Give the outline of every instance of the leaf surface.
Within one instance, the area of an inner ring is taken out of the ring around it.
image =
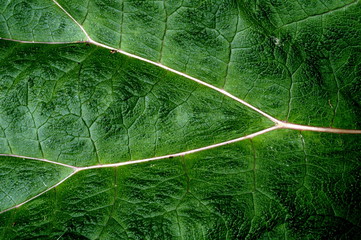
[[[361,13],[359,1],[240,1],[232,0],[210,1],[130,1],[11,0],[0,2],[0,239],[356,239],[361,233],[359,216],[361,212],[360,177],[361,139],[359,133],[361,116],[360,71]]]

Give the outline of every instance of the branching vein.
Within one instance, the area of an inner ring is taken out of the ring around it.
[[[91,39],[87,32],[85,30],[83,26],[75,20],[75,18],[64,9],[56,0],[52,0],[66,15],[72,19],[72,21],[78,25],[81,30],[86,36],[89,41]]]
[[[200,148],[178,153],[161,156],[156,157],[137,160],[130,161],[111,164],[96,165],[92,166],[82,167],[78,167],[57,162],[45,159],[38,158],[34,158],[23,156],[11,154],[0,154],[0,156],[6,156],[22,158],[30,159],[54,164],[74,169],[73,172],[63,179],[56,184],[34,196],[25,201],[10,208],[0,211],[0,214],[19,207],[36,198],[55,188],[64,182],[79,171],[94,169],[116,167],[141,163],[176,157],[183,156],[194,153],[203,151],[222,146],[233,143],[252,138],[265,133],[278,129],[280,127],[277,125],[272,127],[271,127],[252,134],[231,140],[208,146]]]
[[[274,123],[278,123],[279,121],[261,110],[242,100],[222,89],[216,87],[201,80],[179,71],[166,66],[160,63],[152,61],[134,54],[129,53],[123,50],[114,48],[104,44],[98,42],[92,39],[81,24],[76,21],[74,17],[63,8],[56,0],[52,0],[59,8],[75,22],[84,33],[87,37],[87,42],[95,45],[101,47],[112,50],[132,58],[138,59],[138,60],[149,63],[156,66],[184,77],[219,92],[248,107],[274,122]]]
[[[18,208],[23,205],[35,199],[49,191],[55,188],[64,182],[80,170],[74,170],[73,172],[63,179],[54,185],[45,190],[34,196],[25,201],[14,206],[10,208],[0,211],[0,214],[4,213],[13,209]],[[55,162],[52,163],[56,164]]]
[[[302,131],[309,131],[344,134],[361,134],[361,130],[330,128],[310,126],[289,123],[281,121],[269,115],[261,110],[226,91],[187,74],[171,68],[164,65],[136,55],[106,45],[93,40],[85,30],[83,26],[76,21],[56,0],[52,0],[60,9],[78,25],[82,32],[86,35],[87,39],[86,41],[69,42],[44,42],[24,41],[12,39],[0,38],[4,40],[26,43],[55,44],[83,43],[87,42],[103,48],[110,49],[127,56],[156,66],[184,77],[216,91],[244,105],[262,115],[275,123],[275,125],[266,129],[241,137],[227,141],[199,148],[187,151],[172,154],[149,158],[110,164],[104,164],[82,167],[78,167],[45,159],[41,158],[35,158],[11,154],[0,154],[0,156],[5,156],[22,158],[35,160],[49,163],[69,168],[73,170],[69,175],[54,185],[34,196],[25,201],[10,208],[0,211],[0,214],[19,207],[55,188],[80,171],[94,169],[114,167],[141,163],[182,156],[215,148],[252,138],[278,129],[290,129]]]

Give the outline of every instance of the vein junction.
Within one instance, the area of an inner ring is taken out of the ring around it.
[[[162,64],[124,51],[120,49],[116,49],[101,43],[94,41],[80,24],[55,0],[51,0],[75,22],[86,36],[88,40],[75,42],[76,43],[89,43],[101,47],[115,51],[122,54],[156,66],[184,77],[216,91],[244,105],[260,114],[275,123],[275,125],[266,129],[244,136],[238,138],[223,142],[195,149],[183,152],[149,158],[109,164],[104,164],[82,167],[78,167],[45,159],[35,158],[24,156],[9,154],[0,154],[2,156],[14,157],[28,159],[45,162],[69,168],[73,170],[69,175],[54,185],[34,196],[25,201],[10,208],[0,211],[0,214],[19,207],[55,188],[80,171],[93,169],[115,167],[159,160],[182,156],[203,151],[252,138],[278,129],[290,129],[302,131],[309,131],[344,134],[361,134],[361,130],[330,128],[318,127],[302,125],[284,122],[273,117],[243,100],[220,88],[218,88],[210,84],[184,73],[166,66]],[[58,44],[62,44],[75,43],[73,42],[44,42],[26,41],[2,38],[0,36],[0,39],[24,43]]]
[[[172,154],[149,158],[116,163],[112,164],[102,164],[90,166],[82,167],[78,167],[45,159],[35,158],[24,156],[9,154],[0,154],[2,156],[22,158],[45,162],[61,166],[70,168],[73,170],[70,174],[60,181],[54,185],[41,192],[25,201],[14,206],[10,208],[0,211],[0,214],[4,213],[13,209],[18,208],[27,203],[33,200],[58,186],[77,173],[81,171],[95,169],[103,168],[118,167],[126,165],[130,165],[147,162],[154,161],[176,157],[184,156],[190,154],[207,150],[226,145],[252,138],[278,129],[292,129],[296,130],[324,132],[333,133],[356,134],[361,134],[361,130],[353,130],[330,128],[314,127],[282,122],[278,120],[277,121],[276,125],[260,131],[238,138],[204,147],[182,152]]]

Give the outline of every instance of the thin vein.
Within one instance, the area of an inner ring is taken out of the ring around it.
[[[293,22],[290,22],[281,26],[276,29],[277,30],[281,28],[283,28],[293,24],[297,24],[298,23],[303,22],[311,18],[313,18],[321,16],[335,12],[340,10],[344,10],[349,7],[355,4],[358,4],[359,1],[357,0],[354,1],[349,3],[343,6],[332,9],[325,12],[319,13],[320,14],[309,15],[306,17]]]
[[[0,154],[0,156],[8,157],[12,157],[28,159],[33,160],[45,162],[53,164],[58,165],[65,167],[71,168],[75,170],[77,170],[77,167],[70,165],[62,163],[57,162],[42,158],[37,158],[24,156],[13,154]]]
[[[266,133],[272,131],[279,129],[289,129],[303,131],[323,132],[327,133],[348,134],[361,134],[361,130],[348,129],[330,128],[309,126],[290,123],[282,122],[280,120],[280,123],[273,126],[251,134],[245,136],[215,144],[187,151],[166,155],[156,157],[130,161],[111,164],[106,164],[96,165],[84,167],[78,167],[45,159],[24,156],[12,154],[0,154],[2,156],[22,158],[40,161],[58,165],[66,167],[71,168],[75,171],[79,171],[91,169],[103,168],[116,167],[158,160],[176,157],[182,156],[211,149],[226,145],[244,140],[253,138]]]
[[[62,44],[67,44],[82,43],[86,43],[86,41],[73,41],[57,42],[52,42],[36,41],[28,41],[13,39],[8,38],[4,38],[0,37],[0,40],[4,40],[9,41],[21,43],[34,44],[51,44],[55,45]]]
[[[87,37],[88,39],[87,43],[90,43],[100,47],[116,51],[124,55],[146,62],[164,69],[189,79],[207,87],[219,92],[244,105],[257,112],[275,123],[283,128],[295,129],[300,130],[321,132],[342,133],[361,134],[361,130],[349,130],[330,128],[312,127],[303,125],[291,124],[285,123],[273,117],[259,109],[241,99],[240,99],[224,90],[184,73],[166,66],[160,63],[152,61],[148,59],[127,52],[120,49],[117,49],[95,41],[92,39],[90,37],[81,24],[79,24],[59,3],[55,0],[51,0],[61,9],[77,24]],[[40,43],[53,44],[55,43],[41,42],[33,42],[19,41],[24,43]],[[356,1],[343,7],[346,7],[358,1]],[[12,39],[7,39],[5,40],[17,41]],[[84,42],[85,41],[79,41],[75,43]]]
[[[4,210],[0,212],[0,214],[19,207],[34,199],[55,188],[64,182],[79,171],[103,168],[116,167],[141,163],[182,156],[215,148],[248,139],[251,139],[257,136],[279,129],[291,129],[305,131],[311,131],[332,133],[355,134],[361,134],[361,130],[344,129],[332,128],[328,128],[308,126],[295,124],[282,122],[280,121],[279,123],[272,127],[238,138],[212,145],[183,152],[172,154],[138,160],[117,163],[111,164],[95,165],[86,167],[77,167],[70,165],[57,162],[45,159],[35,158],[17,155],[11,154],[0,154],[0,156],[5,156],[22,158],[36,160],[40,161],[54,164],[74,169],[73,172],[63,179],[56,184],[27,200],[10,208]]]
[[[73,172],[63,179],[54,185],[47,189],[32,197],[25,201],[14,206],[9,208],[2,211],[0,211],[0,214],[4,213],[13,209],[18,208],[23,205],[35,199],[49,191],[55,188],[64,182],[80,170],[74,170]]]
[[[78,23],[76,19],[63,8],[56,0],[52,0],[67,16],[71,18],[72,21],[76,23],[86,36],[88,40],[91,40],[90,36],[88,34],[85,30],[83,26],[79,23]]]
[[[62,11],[75,22],[86,36],[88,41],[64,42],[46,42],[26,41],[3,38],[0,37],[0,40],[5,40],[23,43],[55,44],[83,43],[87,42],[103,48],[114,50],[122,54],[151,64],[189,79],[229,97],[234,100],[248,107],[274,122],[276,125],[249,135],[212,145],[183,152],[145,159],[109,164],[97,165],[85,167],[77,167],[41,158],[34,158],[10,154],[0,154],[0,156],[16,157],[20,158],[36,160],[62,166],[72,168],[73,172],[59,182],[47,189],[23,202],[0,212],[0,214],[19,207],[55,188],[64,182],[78,172],[84,170],[103,168],[115,167],[153,161],[170,158],[182,156],[211,149],[233,143],[252,138],[277,129],[291,129],[305,131],[310,131],[334,133],[353,134],[361,134],[361,130],[330,128],[308,126],[283,122],[271,116],[259,109],[222,89],[216,87],[201,80],[179,71],[166,66],[160,63],[123,51],[92,40],[82,25],[77,22],[56,0],[52,0]]]
[[[117,49],[95,41],[88,36],[88,41],[65,42],[43,42],[25,41],[10,39],[3,39],[6,40],[24,43],[28,43],[51,44],[55,44],[78,43],[88,43],[93,44],[97,46],[112,50],[132,58],[137,59],[141,61],[146,62],[176,74],[184,77],[216,91],[236,101],[253,110],[277,124],[281,121],[277,119],[257,108],[243,100],[222,89],[216,87],[212,85],[201,80],[179,71],[166,66],[160,63],[152,61],[134,54],[129,53],[120,49]]]

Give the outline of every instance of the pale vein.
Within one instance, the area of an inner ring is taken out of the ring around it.
[[[0,214],[19,207],[32,200],[38,197],[55,188],[64,182],[79,171],[94,169],[116,167],[141,163],[147,162],[176,157],[183,156],[194,153],[203,151],[233,143],[252,138],[257,136],[280,128],[278,124],[275,126],[271,127],[252,134],[247,135],[242,137],[219,143],[183,152],[166,155],[156,157],[137,160],[130,161],[111,164],[106,164],[96,165],[84,167],[78,167],[57,162],[41,158],[34,158],[23,156],[11,154],[0,154],[0,156],[23,158],[59,165],[73,169],[73,172],[63,179],[56,184],[34,196],[25,201],[10,208],[0,211]]]
[[[156,66],[184,77],[219,92],[224,95],[231,98],[236,101],[248,107],[262,115],[266,117],[275,123],[278,123],[279,121],[261,110],[246,102],[240,99],[224,90],[216,87],[210,84],[189,75],[179,71],[166,66],[160,63],[152,61],[134,54],[129,53],[123,50],[114,48],[104,44],[98,42],[92,39],[81,24],[76,21],[56,0],[52,0],[59,8],[75,22],[84,33],[87,37],[87,42],[95,45],[101,47],[112,50],[132,58],[138,59],[138,60],[149,63]]]
[[[0,214],[4,213],[13,209],[18,208],[23,205],[33,200],[49,191],[55,188],[64,182],[76,173],[78,172],[78,170],[74,170],[73,172],[63,179],[54,185],[47,189],[32,197],[26,200],[25,201],[14,206],[9,208],[2,211],[0,211]],[[56,163],[54,162],[53,162],[54,164]]]
[[[97,46],[116,51],[122,54],[151,64],[184,77],[216,91],[248,107],[274,122],[275,126],[238,138],[204,147],[178,153],[143,159],[110,164],[103,164],[84,167],[78,167],[53,161],[45,159],[28,157],[24,156],[9,154],[0,154],[0,156],[5,156],[22,158],[36,160],[66,167],[73,169],[73,172],[63,179],[54,185],[25,201],[5,210],[0,211],[0,214],[19,207],[55,188],[80,171],[92,169],[115,167],[153,161],[170,158],[182,156],[215,148],[255,137],[277,129],[290,129],[304,131],[311,131],[333,133],[356,134],[361,134],[361,130],[343,129],[308,126],[283,122],[269,115],[261,110],[229,93],[224,90],[184,73],[166,66],[162,64],[124,51],[120,49],[116,49],[101,43],[97,42],[90,38],[90,37],[83,27],[56,1],[52,0],[55,4],[71,18],[79,27],[83,31],[87,38],[87,42]],[[85,41],[71,42],[45,42],[25,41],[1,38],[0,39],[24,43],[60,44],[73,43],[80,43]]]

